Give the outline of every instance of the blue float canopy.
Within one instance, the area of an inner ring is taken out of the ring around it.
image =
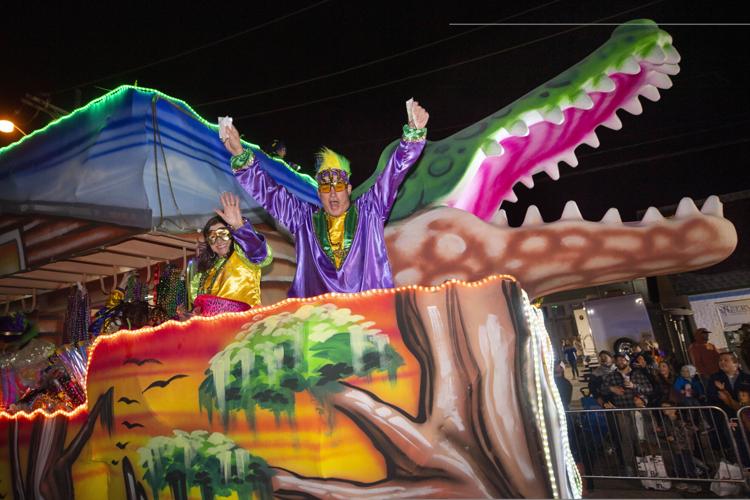
[[[130,86],[122,86],[0,150],[0,213],[63,216],[173,233],[192,231],[201,227],[219,205],[219,192],[233,192],[242,198],[244,211],[253,222],[268,221],[266,213],[236,182],[229,166],[230,155],[218,138],[218,125],[209,123],[184,102],[154,90]],[[257,145],[246,143],[257,155],[263,168],[276,180],[300,198],[318,204],[315,182],[309,176],[297,174],[282,161],[270,158]]]

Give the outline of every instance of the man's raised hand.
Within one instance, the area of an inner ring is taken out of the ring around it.
[[[243,153],[243,148],[240,139],[240,135],[238,131],[234,125],[230,124],[225,129],[226,136],[223,140],[226,149],[234,156]]]
[[[422,107],[421,107],[417,101],[413,101],[412,108],[412,114],[413,120],[408,121],[411,128],[425,128],[429,118],[428,112]]]

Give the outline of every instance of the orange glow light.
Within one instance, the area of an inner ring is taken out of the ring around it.
[[[418,285],[406,285],[395,288],[381,289],[374,289],[350,294],[333,292],[314,297],[300,298],[288,298],[271,305],[254,308],[241,312],[229,312],[210,317],[195,316],[184,322],[172,320],[167,321],[155,327],[147,327],[136,330],[121,330],[109,335],[96,337],[88,349],[88,359],[86,377],[83,388],[86,393],[86,401],[71,411],[57,410],[51,414],[42,409],[37,409],[31,412],[22,411],[14,413],[4,411],[0,412],[0,420],[33,419],[40,415],[46,418],[52,418],[61,415],[72,418],[88,410],[88,393],[87,389],[88,369],[92,362],[96,347],[103,342],[113,342],[124,335],[139,335],[151,333],[166,327],[187,328],[193,321],[198,321],[214,323],[224,318],[245,315],[249,317],[279,309],[290,303],[303,303],[317,302],[330,298],[349,300],[354,300],[361,297],[390,295],[409,290],[425,291],[430,293],[439,291],[450,286],[459,286],[475,288],[494,281],[507,280],[517,283],[517,279],[513,276],[505,274],[489,276],[480,280],[471,282],[455,279],[448,280],[439,285],[428,286]]]

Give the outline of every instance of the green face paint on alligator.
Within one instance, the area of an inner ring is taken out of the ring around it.
[[[402,219],[417,211],[430,206],[451,206],[467,210],[484,219],[490,219],[504,199],[514,201],[512,186],[520,180],[528,184],[533,174],[543,170],[554,178],[558,176],[556,163],[561,160],[575,164],[574,148],[584,142],[596,140],[593,131],[599,125],[620,128],[614,111],[631,103],[639,93],[653,100],[658,99],[657,88],[668,88],[672,85],[666,74],[676,74],[679,56],[671,43],[671,37],[650,20],[636,20],[618,27],[606,43],[578,64],[511,104],[471,126],[445,139],[427,144],[421,158],[402,186],[391,214],[391,220]],[[382,152],[376,172],[352,193],[356,196],[364,192],[372,185],[397,143],[393,142]]]

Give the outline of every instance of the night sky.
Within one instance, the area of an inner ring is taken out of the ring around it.
[[[354,185],[369,176],[382,148],[398,136],[405,120],[404,101],[413,96],[430,111],[429,138],[435,140],[452,134],[505,106],[582,59],[608,39],[615,26],[564,26],[560,25],[457,27],[448,24],[466,22],[558,23],[622,22],[640,18],[653,19],[671,34],[682,57],[681,72],[657,104],[643,99],[644,112],[640,117],[618,112],[625,126],[620,132],[599,128],[600,149],[578,148],[579,168],[562,167],[559,182],[538,174],[534,190],[517,185],[518,203],[506,206],[512,224],[519,224],[529,203],[538,205],[546,221],[557,219],[567,199],[576,199],[586,219],[599,219],[610,205],[620,208],[624,219],[634,219],[638,210],[677,203],[683,195],[697,198],[750,189],[747,159],[750,148],[750,72],[747,53],[750,26],[685,25],[670,26],[665,23],[744,23],[736,2],[663,0],[636,2],[609,1],[451,2],[449,7],[436,7],[434,2],[367,2],[332,0],[317,2],[244,2],[240,8],[214,2],[194,11],[158,4],[96,3],[87,8],[38,6],[4,17],[2,79],[0,83],[0,118],[12,118],[27,132],[44,126],[52,118],[20,102],[27,92],[68,111],[123,83],[137,83],[186,101],[208,120],[229,114],[247,139],[266,147],[276,137],[288,144],[288,160],[311,167],[314,152],[324,144],[351,158]],[[16,140],[2,135],[0,147]]]

